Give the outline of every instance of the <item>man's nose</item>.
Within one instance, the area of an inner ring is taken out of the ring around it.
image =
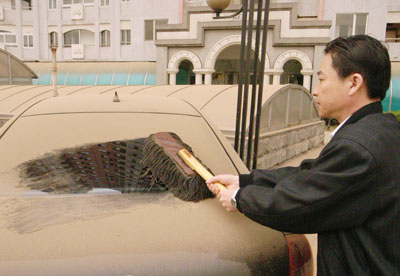
[[[314,88],[311,93],[314,97],[316,97],[318,93],[317,88]]]
[[[312,95],[315,100],[318,95],[318,86],[317,84],[311,92]]]

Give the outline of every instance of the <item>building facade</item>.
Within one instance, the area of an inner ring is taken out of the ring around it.
[[[51,61],[51,54],[50,45],[55,43],[58,47],[57,52],[57,61],[155,61],[156,47],[154,43],[154,30],[156,22],[176,24],[180,22],[181,2],[176,0],[164,0],[160,1],[154,0],[0,0],[0,47],[6,50],[24,61]]]
[[[213,11],[207,6],[206,0],[0,0],[0,47],[26,62],[51,62],[50,45],[57,45],[57,61],[78,64],[85,62],[87,66],[99,67],[99,62],[152,62],[156,84],[237,84],[239,69],[239,54],[241,35],[241,14],[231,19],[215,20]],[[275,84],[296,83],[302,85],[310,91],[315,84],[316,70],[323,55],[324,45],[333,38],[343,35],[362,34],[369,34],[387,43],[393,63],[400,62],[400,2],[396,0],[272,0],[270,6],[264,84]],[[229,15],[241,7],[241,0],[232,0],[231,4],[225,12]],[[126,64],[127,76],[132,64]],[[40,85],[43,74],[38,71]],[[132,84],[129,79],[120,83]],[[70,84],[66,77],[62,84]],[[83,84],[81,75],[79,84]],[[100,73],[96,73],[97,80]]]
[[[315,83],[316,71],[322,58],[324,46],[327,42],[338,36],[358,34],[369,34],[387,43],[389,49],[392,62],[400,61],[400,2],[395,0],[357,0],[353,1],[341,0],[301,0],[293,1],[277,0],[271,2],[269,16],[267,46],[267,53],[264,71],[264,83],[274,84],[297,83],[310,90]],[[241,33],[241,15],[231,19],[218,20],[213,18],[215,14],[208,8],[205,0],[190,0],[184,8],[182,24],[170,24],[158,25],[156,29],[157,61],[157,84],[236,84],[239,72],[239,64]],[[232,13],[240,8],[240,1],[237,1],[226,10],[226,14]]]

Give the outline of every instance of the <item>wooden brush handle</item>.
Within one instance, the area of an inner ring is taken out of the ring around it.
[[[185,149],[178,150],[178,154],[182,159],[190,168],[198,173],[203,179],[207,181],[209,179],[214,176],[196,159],[196,158]],[[219,188],[220,192],[221,190],[225,190],[226,188],[225,186],[219,183],[213,183]]]

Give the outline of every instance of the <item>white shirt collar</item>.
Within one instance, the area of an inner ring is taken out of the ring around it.
[[[352,115],[348,116],[345,120],[340,123],[338,127],[336,127],[330,134],[331,139],[340,129],[351,116]]]

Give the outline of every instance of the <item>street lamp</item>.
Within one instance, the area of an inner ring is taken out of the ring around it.
[[[207,0],[207,3],[209,7],[215,11],[216,15],[214,18],[215,19],[221,19],[232,18],[238,15],[243,12],[243,4],[242,7],[240,9],[233,14],[225,16],[220,16],[220,13],[227,7],[228,7],[231,1],[232,0]]]
[[[243,13],[242,19],[241,38],[240,63],[238,82],[237,111],[236,117],[235,138],[234,148],[238,152],[240,157],[246,164],[248,168],[256,169],[257,165],[258,148],[263,90],[264,80],[264,72],[269,10],[270,0],[243,0],[241,8],[232,15],[224,16],[219,16],[229,4],[231,0],[206,0],[209,7],[215,11],[216,15],[215,19],[231,18]],[[252,65],[253,76],[252,83],[252,91],[250,99],[250,113],[247,143],[247,159],[244,158],[244,151],[246,139],[248,105],[249,95],[250,74],[251,66],[250,61],[252,48],[252,37],[255,29],[255,42],[254,61]],[[255,7],[257,11],[256,23],[254,27],[254,19]],[[261,45],[261,54],[259,53]],[[260,56],[260,62],[258,61]]]
[[[207,3],[210,8],[214,10],[217,16],[218,18],[219,16],[219,15],[224,9],[228,7],[231,1],[229,0],[207,0]]]
[[[52,33],[52,34],[50,37],[50,46],[52,54],[52,70],[51,68],[52,74],[52,79],[53,93],[53,97],[57,97],[58,96],[57,85],[57,69],[56,60],[57,44],[57,40],[55,35],[54,34],[56,33]]]

